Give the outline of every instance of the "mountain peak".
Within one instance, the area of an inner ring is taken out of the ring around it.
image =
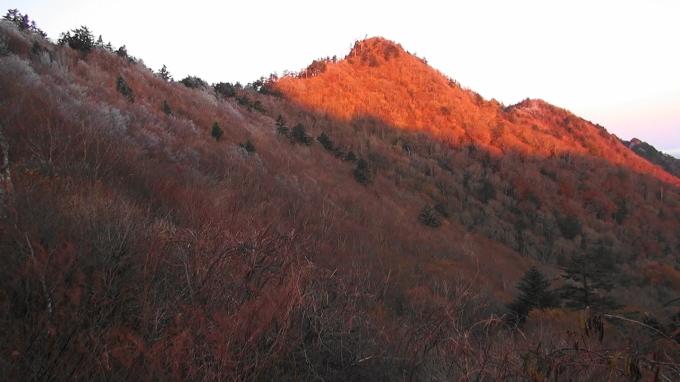
[[[367,65],[373,67],[379,66],[381,62],[387,62],[394,58],[397,58],[405,54],[407,54],[401,45],[387,39],[380,37],[373,37],[367,39],[355,42],[354,46],[350,52],[345,58],[347,60],[352,64]]]

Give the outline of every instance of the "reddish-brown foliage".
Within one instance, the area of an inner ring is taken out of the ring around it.
[[[588,240],[608,240],[623,264],[628,283],[617,288],[621,301],[651,308],[678,290],[672,270],[677,252],[678,189],[664,175],[646,176],[644,165],[608,157],[608,145],[588,147],[582,136],[595,127],[566,112],[534,100],[506,110],[458,86],[384,39],[360,42],[346,60],[313,67],[299,78],[282,78],[276,85],[289,99],[239,90],[262,103],[268,114],[255,113],[231,99],[220,99],[210,92],[163,81],[141,65],[97,49],[85,56],[44,42],[52,60],[30,57],[31,38],[3,26],[0,30],[13,35],[12,55],[0,59],[0,110],[8,144],[13,191],[6,204],[14,213],[0,223],[0,289],[1,325],[0,374],[17,379],[163,379],[194,380],[405,379],[530,378],[562,370],[572,379],[630,375],[630,368],[602,364],[614,356],[636,365],[647,378],[662,366],[646,355],[666,350],[664,375],[676,377],[677,348],[667,342],[644,345],[651,334],[642,334],[629,345],[612,336],[611,343],[563,350],[592,340],[576,314],[554,313],[555,317],[530,317],[527,337],[520,338],[499,319],[514,291],[513,286],[530,263],[538,259],[553,276],[556,263],[579,249],[578,242],[564,239],[556,222],[567,215],[578,216]],[[282,114],[292,127],[300,122],[314,138],[325,131],[343,154],[351,151],[367,161],[375,183],[360,186],[351,175],[354,164],[316,145],[296,145],[276,135],[275,119]],[[436,231],[419,224],[416,219],[424,203],[443,205],[450,215]],[[116,78],[122,75],[136,96],[132,104],[116,91]],[[627,211],[620,224],[610,216],[624,200]],[[225,133],[218,143],[209,134],[215,120]],[[254,141],[257,153],[247,153],[238,142]],[[529,352],[545,366],[523,361]],[[163,112],[163,99],[173,106],[171,116]],[[536,124],[538,133],[524,131],[527,124]],[[649,285],[649,279],[659,280],[661,287]]]

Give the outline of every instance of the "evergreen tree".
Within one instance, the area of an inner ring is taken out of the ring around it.
[[[22,31],[36,33],[43,37],[43,38],[48,37],[46,33],[38,28],[35,21],[31,21],[28,15],[21,14],[17,9],[9,9],[7,13],[3,18],[15,24]]]
[[[252,105],[253,109],[261,113],[266,113],[266,110],[263,105],[261,101],[257,100],[255,100]]]
[[[572,215],[568,215],[566,217],[558,219],[557,222],[558,227],[564,238],[568,240],[572,240],[582,233],[582,226],[580,222],[577,217]]]
[[[440,226],[441,222],[439,218],[435,212],[429,204],[426,204],[422,209],[418,217],[420,222],[425,225],[431,227],[435,228]]]
[[[117,89],[121,94],[127,98],[129,102],[134,102],[134,97],[132,89],[129,86],[125,80],[122,76],[119,76],[116,83]]]
[[[235,86],[230,83],[226,83],[220,82],[221,83],[214,84],[213,87],[214,91],[219,94],[226,98],[231,98],[236,97],[236,90]]]
[[[372,179],[370,170],[367,162],[363,159],[359,159],[356,167],[353,171],[354,178],[361,184],[366,185],[372,183]]]
[[[532,265],[522,278],[515,286],[519,291],[513,302],[508,305],[513,315],[513,319],[519,322],[524,322],[529,312],[534,309],[544,309],[558,307],[560,302],[558,295],[554,292],[549,290],[551,284],[538,269],[536,266]]]
[[[68,44],[71,49],[77,50],[85,53],[89,53],[95,45],[95,41],[93,35],[86,26],[81,26],[81,28],[75,29],[61,34],[60,38],[58,41],[58,45],[64,45]]]
[[[115,53],[119,56],[125,58],[129,58],[128,55],[127,49],[125,45],[124,45],[120,47],[119,48]]]
[[[322,132],[317,138],[319,142],[326,150],[330,151],[334,151],[335,147],[333,143],[326,133]]]
[[[289,130],[286,124],[286,122],[284,118],[280,115],[279,115],[276,121],[277,131],[277,135],[282,135],[286,137],[290,136],[289,135]]]
[[[244,143],[240,143],[239,146],[243,148],[249,153],[253,153],[257,150],[251,140],[248,140]]]
[[[349,162],[353,162],[357,160],[356,154],[352,151],[350,150],[345,156],[344,160]]]
[[[171,108],[167,100],[163,100],[163,110],[166,115],[170,115],[172,113]]]
[[[215,141],[219,141],[222,136],[224,132],[223,130],[218,123],[219,122],[214,122],[213,127],[212,125],[211,135],[217,140]]]
[[[189,88],[200,88],[207,87],[208,85],[205,81],[200,78],[196,76],[188,76],[178,82]]]
[[[173,79],[171,75],[167,69],[166,65],[162,65],[164,66],[157,72],[157,75],[163,79],[163,80],[171,82],[173,81]]]
[[[581,253],[574,254],[569,262],[562,269],[564,273],[562,277],[573,282],[560,288],[562,298],[567,299],[566,307],[577,310],[589,307],[594,310],[614,310],[621,307],[607,293],[613,289],[617,270],[614,256],[610,249],[600,242],[594,247],[589,248],[583,243]]]
[[[306,129],[302,124],[298,123],[297,125],[292,128],[291,134],[292,138],[301,143],[308,145],[308,146],[312,144],[313,140],[310,136],[307,135],[306,130]]]

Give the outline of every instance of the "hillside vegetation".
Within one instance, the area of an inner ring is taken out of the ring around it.
[[[665,304],[679,296],[680,180],[632,153],[604,129],[537,99],[508,107],[480,98],[389,41],[379,38],[361,41],[344,60],[320,59],[297,74],[259,79],[245,86],[226,83],[209,85],[196,76],[174,82],[166,68],[154,73],[123,48],[115,49],[78,28],[54,44],[15,15],[0,25],[0,257],[0,375],[19,380],[523,380],[678,379],[680,356],[675,338],[677,305]],[[529,307],[524,299],[540,283],[542,304]]]

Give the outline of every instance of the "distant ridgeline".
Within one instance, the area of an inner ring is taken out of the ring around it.
[[[680,159],[665,153],[659,151],[653,146],[634,137],[631,141],[626,141],[622,140],[623,144],[631,149],[635,153],[651,162],[664,168],[668,172],[680,178]]]

